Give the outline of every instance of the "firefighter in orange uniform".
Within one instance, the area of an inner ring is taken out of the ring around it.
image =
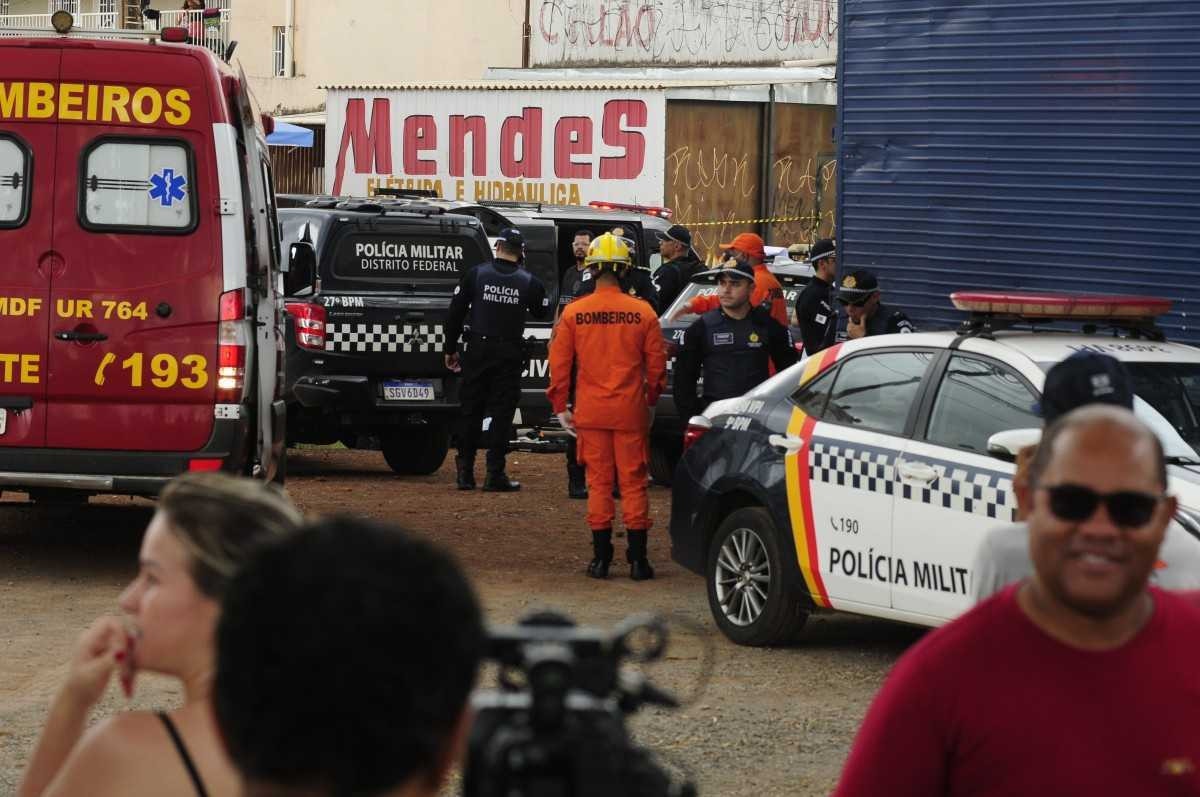
[[[720,244],[720,248],[726,252],[729,257],[752,267],[754,275],[754,287],[751,297],[751,306],[756,307],[765,307],[773,318],[786,328],[790,323],[790,315],[780,283],[765,264],[765,247],[762,237],[752,233],[743,233],[736,236],[732,242]],[[720,308],[719,298],[715,294],[706,296],[696,296],[675,315],[690,313],[701,314]]]
[[[632,580],[653,579],[654,572],[647,558],[647,531],[650,526],[645,454],[652,411],[665,384],[666,355],[659,321],[645,301],[622,292],[618,280],[632,267],[628,245],[612,234],[601,235],[591,243],[585,263],[595,273],[595,292],[579,298],[564,309],[549,349],[550,382],[548,397],[564,428],[577,436],[579,462],[586,467],[588,494],[587,521],[593,534],[593,558],[588,568],[588,576],[606,579],[613,555],[612,530],[615,508],[612,492],[614,467],[620,490]],[[575,397],[573,409],[568,407],[573,368],[575,372]]]

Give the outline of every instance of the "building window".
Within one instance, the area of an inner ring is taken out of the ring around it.
[[[286,28],[282,26],[277,26],[273,28],[273,39],[274,43],[273,58],[273,76],[278,77],[286,77]]]
[[[52,14],[59,10],[67,11],[73,15],[77,15],[80,13],[79,0],[49,0],[48,5],[48,13]],[[6,7],[9,4],[5,3]]]

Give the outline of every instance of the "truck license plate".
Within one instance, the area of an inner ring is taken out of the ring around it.
[[[435,400],[435,395],[432,381],[426,380],[391,380],[383,382],[383,396],[385,400],[407,401],[431,401]]]
[[[7,409],[0,409],[0,436],[4,435],[6,431]]]

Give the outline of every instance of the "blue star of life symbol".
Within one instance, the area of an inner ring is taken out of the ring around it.
[[[158,199],[163,207],[171,207],[175,201],[183,200],[186,195],[185,188],[187,184],[187,180],[184,176],[176,175],[174,169],[164,168],[162,172],[151,176],[150,181],[152,186],[149,192],[151,199]]]

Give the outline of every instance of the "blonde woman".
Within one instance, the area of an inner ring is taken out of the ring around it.
[[[19,797],[70,795],[201,795],[205,797],[238,794],[238,776],[221,747],[209,702],[215,663],[215,634],[221,596],[238,566],[257,546],[293,531],[301,521],[300,513],[278,491],[260,483],[209,472],[183,475],[166,486],[141,544],[138,575],[120,596],[119,605],[126,617],[99,617],[79,639],[65,681],[53,701],[47,721],[18,792]],[[136,672],[144,670],[178,678],[183,685],[184,705],[171,712],[125,712],[85,729],[89,713],[116,675],[129,695]]]

